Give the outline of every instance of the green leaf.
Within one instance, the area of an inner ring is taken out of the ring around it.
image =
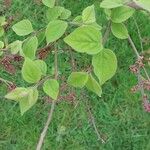
[[[109,20],[111,19],[111,9],[104,9],[104,12],[108,21]]]
[[[95,93],[100,97],[101,97],[102,91],[101,87],[97,81],[96,81],[92,75],[89,75],[88,82],[87,80],[86,86],[89,90]]]
[[[31,60],[28,58],[26,58],[22,68],[22,76],[25,81],[29,83],[37,83],[41,78],[42,73],[40,69],[35,62]]]
[[[0,37],[2,37],[3,36],[5,31],[4,30],[2,26],[0,26]]]
[[[55,0],[42,0],[43,4],[46,6],[51,8],[54,7],[55,3]]]
[[[46,75],[47,71],[47,64],[42,60],[36,60],[34,61],[37,66],[38,66],[41,71],[43,75]]]
[[[92,6],[89,6],[83,10],[82,17],[83,23],[87,24],[92,23],[94,23],[96,20],[95,16],[95,12],[94,5],[90,5]]]
[[[4,44],[1,40],[0,43],[0,49],[4,48]]]
[[[95,22],[94,23],[88,24],[88,25],[93,27],[97,29],[98,30],[102,30],[102,27],[98,24]]]
[[[38,40],[36,36],[34,36],[30,38],[23,44],[23,52],[24,56],[30,58],[31,59],[35,59],[36,49],[37,51],[38,45]]]
[[[117,7],[119,8],[112,9],[111,16],[111,20],[115,23],[121,23],[125,21],[131,17],[135,11],[133,8],[127,6],[123,6],[121,7]]]
[[[90,26],[83,26],[81,27],[80,27],[75,30],[69,35],[64,39],[65,42],[75,50],[78,52],[90,54],[96,54],[101,51],[103,47],[102,44],[102,37],[101,32],[94,27]]]
[[[58,81],[54,79],[52,79],[45,81],[45,84],[44,82],[43,88],[44,92],[54,100],[58,100],[57,99],[59,92],[59,85]]]
[[[0,16],[0,26],[2,26],[6,24],[6,18],[4,16]]]
[[[67,22],[59,20],[54,20],[56,21],[51,21],[48,25],[46,31],[46,36],[47,44],[48,44],[57,40],[64,34],[68,26]]]
[[[114,36],[120,39],[127,39],[129,35],[128,36],[128,31],[125,25],[120,23],[121,24],[117,23],[119,24],[115,23],[112,23],[111,28],[112,32]]]
[[[67,81],[69,85],[74,86],[72,87],[83,88],[85,86],[88,80],[88,73],[84,72],[72,72],[68,79],[68,81]]]
[[[68,19],[71,15],[71,11],[67,9],[64,9],[62,13],[61,14],[60,19],[64,19],[62,20]]]
[[[17,88],[16,88],[10,92],[4,97],[7,99],[8,99],[16,101],[21,101],[19,100],[26,96],[28,95],[28,89],[27,88],[19,87]]]
[[[63,8],[65,7],[56,6],[52,8],[49,8],[46,14],[48,21],[52,21],[58,19],[58,16],[59,18],[65,9]]]
[[[15,33],[20,36],[24,36],[29,34],[33,32],[33,28],[31,22],[27,19],[25,19],[19,22],[14,25],[13,26],[12,28]]]
[[[18,41],[15,41],[8,46],[10,49],[12,54],[16,54],[20,51],[22,50],[22,41],[16,40]]]
[[[108,8],[109,9],[118,7],[123,6],[123,0],[103,0],[100,5],[101,8]]]
[[[148,0],[133,0],[137,5],[150,12],[150,1]]]
[[[113,53],[114,52],[108,49],[103,49],[101,52],[96,55],[94,55],[92,60],[92,64],[94,68],[94,72],[96,76],[97,76],[99,80],[101,85],[105,83],[108,80],[113,77],[113,76],[116,72],[117,66],[117,60],[116,55]]]
[[[75,23],[83,24],[81,23],[83,23],[82,16],[80,15],[76,17],[75,17],[73,21]]]
[[[38,44],[39,42],[38,46],[39,45],[45,40],[45,30],[41,30],[43,31],[41,31],[37,34]]]
[[[28,91],[28,95],[20,100],[19,103],[21,114],[22,115],[34,105],[37,101],[38,100],[38,96],[39,94],[37,89],[29,88]]]

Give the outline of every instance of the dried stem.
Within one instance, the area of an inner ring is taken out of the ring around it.
[[[137,50],[133,41],[130,36],[129,34],[128,40],[132,48],[138,59],[140,58],[140,56]]]
[[[140,57],[140,56],[134,43],[129,34],[128,40],[131,46],[137,57],[138,60]],[[150,78],[148,73],[145,67],[144,66],[142,67],[148,80],[150,81]]]
[[[51,76],[46,76],[46,77],[39,81],[34,87],[34,88],[38,88],[40,86],[46,81],[51,78],[49,77]]]
[[[96,134],[98,138],[98,140],[99,140],[103,143],[105,143],[105,141],[101,136],[96,125],[95,119],[88,104],[88,102],[86,102],[86,105],[89,113],[90,119]]]
[[[143,8],[135,3],[136,2],[127,2],[126,5],[135,9],[140,10],[144,10],[144,8]]]
[[[111,20],[110,22],[109,20],[108,25],[104,34],[103,41],[103,45],[105,45],[108,39],[111,29],[110,26],[111,28]]]
[[[143,47],[142,38],[140,30],[137,22],[135,18],[133,16],[133,19],[135,23],[135,25],[137,29],[140,42],[142,53],[143,53],[144,48]]]
[[[9,85],[12,84],[10,85],[14,84],[10,81],[4,79],[0,77],[0,81],[6,84],[7,85]]]
[[[40,138],[36,148],[36,150],[41,150],[44,140],[48,130],[50,124],[52,120],[53,114],[55,107],[55,101],[53,101],[51,107],[50,111],[49,112],[47,120],[43,130],[40,136]],[[54,60],[55,66],[55,78],[57,81],[58,77],[58,57],[56,43],[55,46],[55,62]]]

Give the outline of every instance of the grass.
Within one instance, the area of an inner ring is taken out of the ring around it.
[[[150,114],[144,112],[139,95],[130,93],[130,88],[136,83],[136,79],[129,71],[129,66],[134,63],[133,53],[127,41],[118,40],[111,35],[109,40],[106,45],[107,48],[111,48],[116,53],[118,60],[118,69],[115,76],[103,86],[103,94],[101,99],[91,93],[85,93],[87,94],[86,98],[82,96],[80,91],[76,90],[78,97],[75,102],[79,104],[76,106],[65,101],[63,101],[57,105],[54,113],[53,120],[47,134],[43,148],[43,150],[150,150]],[[20,115],[19,108],[17,104],[13,102],[5,100],[3,97],[6,92],[6,87],[1,84],[0,91],[0,96],[1,100],[0,109],[1,114],[0,117],[1,122],[0,125],[0,150],[34,150],[41,131],[47,118],[47,114],[50,108],[50,104],[46,102],[40,97],[37,104],[23,116]],[[16,22],[22,18],[28,18],[33,22],[34,27],[39,28],[43,27],[46,23],[45,17],[42,12],[45,11],[45,7],[35,4],[33,1],[27,0],[22,1],[18,0],[14,0],[12,6],[7,11],[7,15],[16,14],[17,18]],[[73,16],[77,15],[87,6],[94,2],[91,0],[85,0],[87,1],[79,0],[76,1],[72,0],[64,0],[62,3],[73,12]],[[145,17],[141,12],[134,16],[137,20],[137,22],[141,31],[142,37],[150,37],[150,24],[149,26],[150,19]],[[66,76],[70,73],[69,57],[68,52],[64,51],[63,53],[59,53],[59,71],[61,75]],[[92,125],[91,125],[86,105],[85,104],[87,100],[92,110],[92,112],[98,129],[102,137],[108,139],[106,144],[103,144],[98,140]],[[26,84],[21,78],[20,71],[18,71],[16,76],[11,76],[2,69],[0,69],[0,75],[2,77],[16,82],[18,86],[26,86]],[[135,42],[138,49],[140,49],[140,45],[138,36],[132,17],[128,24],[128,28]],[[86,66],[90,61],[88,56],[75,54],[75,56],[79,62],[79,67]],[[106,20],[98,6],[99,2],[95,1],[97,8],[97,18],[99,23],[106,27]],[[9,33],[9,40],[12,41],[18,38],[11,30]],[[49,56],[47,60],[50,69],[53,65],[53,56]],[[144,49],[148,49],[149,45],[144,45]],[[64,46],[59,48],[63,50]]]

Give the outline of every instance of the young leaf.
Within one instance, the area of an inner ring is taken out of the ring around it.
[[[105,83],[108,80],[115,74],[117,67],[117,60],[116,55],[113,53],[114,52],[108,49],[103,49],[101,52],[96,55],[94,55],[92,60],[92,64],[94,68],[94,72],[96,76],[97,76],[99,80],[101,85]]]
[[[67,81],[69,85],[74,86],[72,87],[83,88],[85,86],[88,80],[88,73],[84,72],[72,72],[68,79],[68,81]]]
[[[67,9],[64,9],[62,13],[61,14],[60,19],[64,19],[62,20],[68,19],[71,15],[71,11]]]
[[[75,30],[69,35],[64,39],[65,42],[75,50],[78,52],[90,54],[96,54],[101,51],[103,47],[102,44],[102,37],[101,32],[94,27],[90,26],[83,26],[81,27],[80,27]]]
[[[133,8],[127,6],[123,6],[121,7],[117,7],[119,8],[112,9],[111,16],[111,20],[115,23],[121,23],[125,21],[131,17],[135,11]]]
[[[64,34],[66,30],[68,25],[67,22],[59,20],[54,20],[56,21],[51,21],[48,25],[46,31],[46,36],[47,44],[48,44],[57,40]]]
[[[98,23],[94,22],[95,23],[88,24],[88,25],[93,27],[97,29],[97,30],[101,30],[102,28]]]
[[[89,6],[83,10],[82,17],[83,23],[87,24],[96,22],[95,13],[94,5],[90,6]]]
[[[28,95],[20,100],[19,103],[21,114],[22,115],[28,110],[36,103],[38,99],[38,94],[39,96],[38,91],[39,90],[31,88],[29,89],[28,90]]]
[[[48,21],[51,21],[59,19],[58,18],[58,16],[59,18],[65,9],[63,8],[65,7],[56,6],[52,8],[49,8],[46,14]]]
[[[1,50],[4,46],[4,44],[1,40],[0,42],[0,48]]]
[[[0,36],[1,38],[4,34],[4,30],[2,26],[0,26]]]
[[[46,75],[47,71],[47,64],[42,60],[36,60],[34,61],[37,66],[38,66],[41,71],[43,75]]]
[[[27,19],[25,19],[19,22],[14,25],[13,26],[12,28],[15,33],[20,36],[24,36],[29,34],[33,32],[33,28],[31,22]]]
[[[6,18],[4,16],[0,16],[0,26],[2,26],[6,24]]]
[[[36,49],[37,51],[38,45],[38,40],[36,36],[34,36],[30,38],[23,44],[23,52],[24,56],[29,58],[33,60],[34,58],[35,60]]]
[[[55,4],[55,1],[57,0],[42,0],[43,4],[48,7],[53,8]]]
[[[8,46],[10,49],[12,54],[17,54],[21,49],[22,51],[22,41],[16,40],[18,41],[15,41]]]
[[[22,76],[25,81],[29,83],[37,83],[41,78],[42,73],[40,69],[35,62],[31,60],[28,58],[26,58],[22,68]]]
[[[128,31],[125,25],[121,23],[120,24],[118,23],[112,23],[111,28],[112,32],[114,36],[120,39],[127,39],[129,35],[128,36]]]
[[[45,30],[43,30],[37,34],[38,44],[39,46],[45,39]]]
[[[17,88],[16,88],[5,96],[6,99],[8,99],[16,101],[20,101],[20,99],[22,99],[24,97],[28,95],[28,89],[26,88],[19,87]]]
[[[81,23],[83,23],[82,16],[80,15],[76,17],[75,17],[73,21],[75,23],[83,24]]]
[[[118,7],[123,6],[123,0],[103,0],[100,5],[101,8],[108,8],[109,9]]]
[[[90,73],[88,80],[86,84],[86,87],[91,91],[95,93],[100,97],[101,97],[102,91],[102,90],[99,84]]]
[[[54,100],[58,100],[57,99],[59,92],[59,85],[58,81],[54,79],[52,79],[45,81],[45,84],[44,82],[43,88],[44,92]]]

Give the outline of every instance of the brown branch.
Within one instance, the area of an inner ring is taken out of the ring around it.
[[[126,5],[135,9],[140,10],[145,10],[145,9],[134,2],[127,2]]]
[[[141,33],[137,22],[135,18],[133,16],[133,19],[135,23],[135,25],[137,29],[140,42],[141,48],[142,54],[144,50],[143,45]]]
[[[34,87],[37,88],[43,84],[43,83],[49,79],[50,79],[50,76],[46,76],[46,77],[39,81]]]
[[[48,128],[52,119],[53,114],[55,106],[54,100],[51,106],[50,112],[49,113],[48,118],[45,125],[43,130],[40,136],[40,138],[36,148],[36,150],[41,150],[44,140],[45,137],[47,133]]]
[[[42,146],[48,130],[48,128],[52,120],[53,112],[54,112],[55,104],[56,102],[53,100],[50,111],[49,112],[47,120],[43,130],[40,136],[40,138],[36,148],[36,150],[41,150]],[[57,81],[58,77],[58,57],[56,43],[55,46],[55,61],[54,59],[55,67],[55,78]]]
[[[137,57],[137,59],[140,59],[141,57],[138,52],[136,47],[133,41],[130,36],[129,34],[128,40],[133,50]],[[150,81],[150,78],[148,73],[145,67],[144,66],[142,67],[148,80]]]
[[[137,74],[138,80],[138,82],[140,86],[140,90],[142,97],[143,99],[145,95],[144,88],[142,81],[142,78],[140,70],[139,70]],[[128,40],[131,46],[137,57],[137,59],[140,59],[140,56],[135,45],[130,36],[129,36]],[[150,81],[150,78],[148,73],[145,67],[144,66],[142,67],[148,80]]]
[[[103,41],[103,45],[105,45],[108,39],[111,29],[111,21],[109,21],[105,32],[104,34]]]
[[[86,101],[86,106],[89,113],[89,116],[94,129],[96,134],[98,138],[98,140],[99,140],[103,143],[107,143],[105,141],[101,136],[96,125],[95,119],[92,113],[87,100]]]
[[[133,41],[130,36],[129,34],[128,40],[133,50],[136,55],[137,59],[141,58],[140,57],[140,56],[137,50]]]
[[[10,81],[4,79],[0,77],[0,81],[6,84],[7,85],[12,85],[14,84]]]

